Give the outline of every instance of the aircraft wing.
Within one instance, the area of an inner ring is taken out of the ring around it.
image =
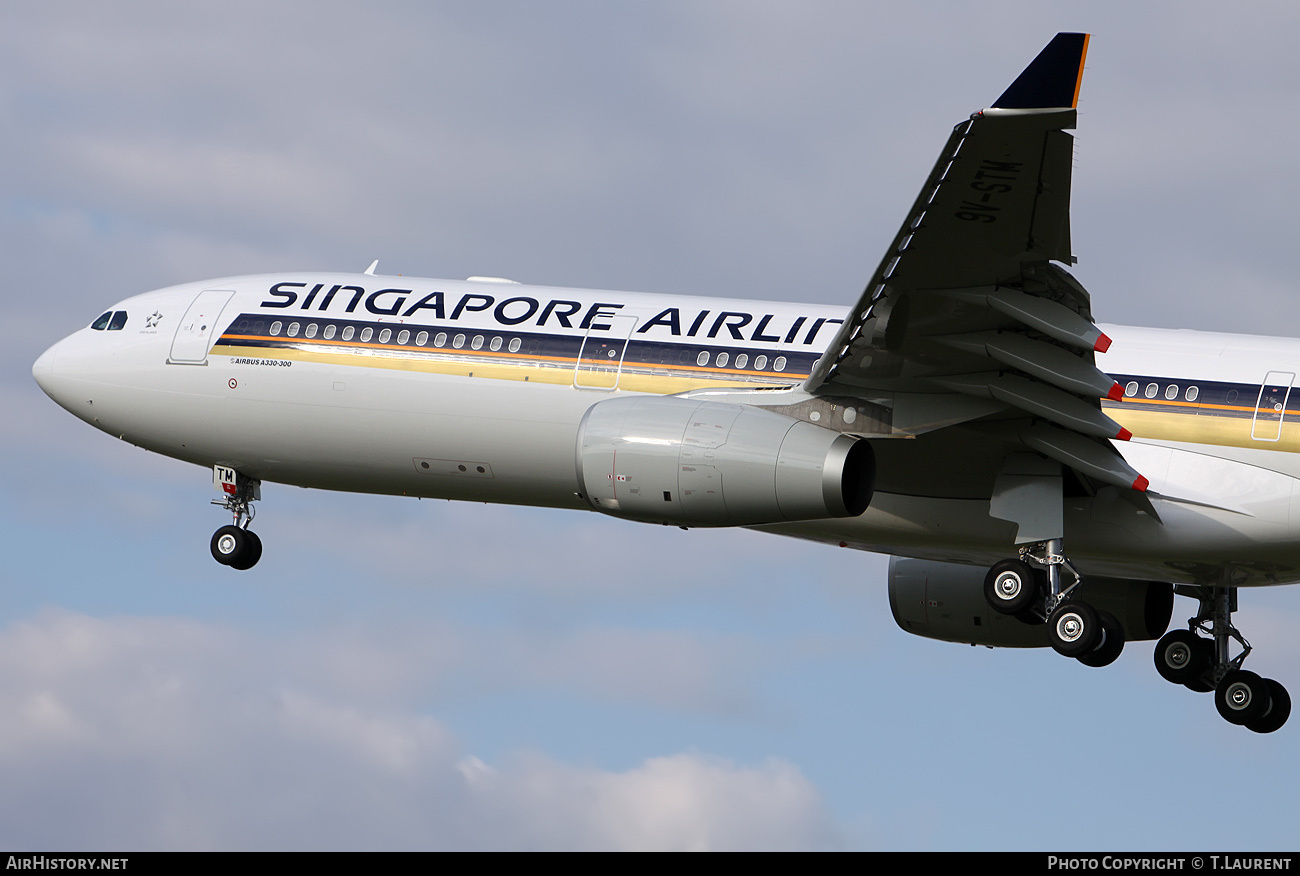
[[[1094,352],[1104,352],[1111,342],[1093,323],[1087,291],[1057,263],[1072,264],[1069,209],[1074,125],[1088,34],[1059,33],[993,105],[957,125],[896,237],[854,309],[804,385],[809,393],[868,400],[892,411],[894,434],[915,434],[977,419],[1001,422],[1001,440],[1010,439],[1105,483],[1144,491],[1147,482],[1111,447],[1109,439],[1127,440],[1129,433],[1100,411],[1100,397],[1120,398],[1120,386],[1095,367]]]

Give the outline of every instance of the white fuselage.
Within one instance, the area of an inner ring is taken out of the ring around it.
[[[84,328],[49,348],[32,370],[44,390],[70,412],[111,435],[153,451],[205,466],[226,465],[251,478],[325,489],[586,509],[580,495],[574,450],[579,424],[592,404],[624,393],[751,392],[754,404],[777,405],[792,397],[844,317],[844,308],[393,277],[296,274],[234,278],[179,286],[129,298],[108,313],[126,313],[122,327]],[[1066,529],[1075,561],[1096,574],[1215,584],[1229,568],[1236,584],[1264,584],[1300,580],[1300,426],[1288,416],[1289,388],[1300,368],[1300,341],[1106,326],[1115,344],[1097,365],[1136,391],[1106,411],[1135,434],[1121,449],[1129,463],[1150,479],[1158,521],[1112,487],[1066,500]],[[873,438],[880,467],[876,496],[861,517],[765,527],[776,532],[869,550],[962,562],[990,563],[1012,551],[1012,525],[989,516],[986,467],[964,463],[959,442],[943,430],[910,438]]]

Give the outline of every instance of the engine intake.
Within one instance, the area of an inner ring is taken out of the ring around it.
[[[868,442],[752,406],[669,397],[644,396],[604,400],[590,407],[579,428],[577,447],[577,472],[583,495],[594,509],[614,516],[647,522],[699,526],[754,525],[861,515],[868,505],[874,488],[875,458]]]

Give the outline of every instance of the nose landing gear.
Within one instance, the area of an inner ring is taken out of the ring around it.
[[[214,534],[210,543],[211,555],[220,563],[239,570],[247,570],[256,564],[262,555],[262,542],[248,527],[256,513],[251,503],[260,499],[260,481],[242,476],[228,467],[214,465],[214,484],[223,492],[223,498],[211,502],[230,511],[234,517],[233,525],[222,526]]]

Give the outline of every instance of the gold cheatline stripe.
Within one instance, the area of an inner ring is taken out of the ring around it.
[[[265,348],[228,346],[221,350],[213,350],[211,355],[260,359],[299,361],[411,371],[459,376],[476,376],[481,378],[536,382],[558,385],[575,385],[575,368],[572,360],[564,360],[559,364],[526,359],[534,364],[452,361],[446,356],[413,357],[405,356],[364,356],[353,353],[330,353],[289,349],[277,349],[278,356],[268,356]],[[720,374],[711,380],[705,375],[676,377],[661,373],[650,373],[624,368],[619,375],[617,389],[658,394],[669,394],[704,388],[787,386],[804,378],[791,373],[786,380],[776,383],[763,380],[739,381]],[[613,389],[612,370],[608,371],[580,371],[577,385],[581,389]],[[760,377],[768,376],[760,372],[739,372]],[[667,371],[667,366],[659,366],[656,370]]]
[[[1126,398],[1119,402],[1110,401],[1106,407],[1117,407],[1122,404],[1139,405],[1156,405],[1168,407],[1187,407],[1199,409],[1248,412],[1255,412],[1257,405],[1242,406],[1212,404],[1195,401],[1182,401],[1174,400]]]
[[[1268,423],[1269,427],[1280,425],[1277,440],[1266,440],[1253,437],[1254,421],[1244,418],[1217,416],[1197,416],[1181,411],[1129,409],[1109,411],[1115,420],[1131,431],[1134,438],[1140,438],[1222,446],[1263,448],[1288,452],[1300,452],[1300,419],[1282,420],[1280,424]]]

